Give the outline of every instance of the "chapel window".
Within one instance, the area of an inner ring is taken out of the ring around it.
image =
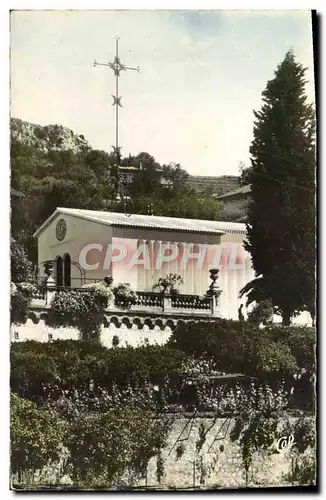
[[[60,256],[56,258],[56,272],[55,276],[56,280],[56,286],[63,286],[63,260]]]
[[[64,286],[70,287],[71,285],[71,259],[69,254],[65,254],[64,259]]]

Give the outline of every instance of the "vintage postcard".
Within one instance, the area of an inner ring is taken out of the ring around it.
[[[11,490],[168,491],[317,488],[316,435],[316,110],[314,58],[317,13],[310,11],[196,10],[12,10],[10,18],[10,188],[11,210],[10,243],[11,270],[10,307],[10,486]]]

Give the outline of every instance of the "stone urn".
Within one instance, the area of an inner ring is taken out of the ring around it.
[[[212,282],[211,283],[206,293],[206,296],[219,296],[221,292],[221,291],[217,283],[217,282],[219,271],[218,269],[210,269],[210,278]]]

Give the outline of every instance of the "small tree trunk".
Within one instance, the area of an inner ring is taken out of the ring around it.
[[[283,312],[282,317],[282,325],[285,326],[290,326],[291,324],[291,317],[290,313],[286,312]]]

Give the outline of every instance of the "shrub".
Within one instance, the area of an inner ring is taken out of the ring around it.
[[[312,327],[300,326],[282,327],[284,326],[272,326],[268,328],[268,333],[273,340],[278,341],[286,342],[290,349],[292,354],[296,359],[299,367],[306,370],[310,374],[315,373],[316,351],[316,329]]]
[[[261,323],[265,325],[272,322],[273,316],[273,308],[272,304],[270,300],[265,300],[256,304],[253,308],[248,314],[248,322],[256,325],[260,325]]]
[[[129,285],[120,283],[120,284],[116,286],[113,290],[114,295],[115,299],[115,305],[119,308],[124,309],[128,309],[133,305],[136,303],[137,297],[136,293],[131,289]]]
[[[15,289],[17,290],[11,295],[10,310],[10,317],[11,323],[18,324],[25,323],[27,318],[28,308],[30,304],[30,298],[23,293],[19,289]]]
[[[129,476],[128,485],[138,478],[143,476],[150,458],[156,455],[166,442],[168,427],[162,420],[156,420],[153,425],[152,414],[140,409],[127,407],[125,408],[116,408],[104,413],[82,414],[72,420],[65,444],[70,452],[70,463],[72,467],[72,476],[75,482],[80,482],[87,485],[87,487],[103,484],[109,485],[119,480],[125,475]]]
[[[196,406],[202,410],[214,411],[222,415],[243,409],[267,407],[271,410],[278,411],[287,407],[289,399],[288,392],[280,381],[268,386],[265,380],[235,384],[232,380],[221,385],[210,379],[212,375],[220,374],[213,363],[206,360],[191,359],[181,352],[164,346],[149,346],[108,349],[101,345],[90,342],[66,340],[43,344],[31,341],[11,345],[11,387],[14,392],[40,403],[48,401],[61,401],[65,398],[81,411],[86,407],[91,411],[106,411],[112,407],[123,407],[129,404],[149,410],[168,409],[172,412],[181,407],[188,408]]]
[[[34,135],[39,139],[45,139],[47,134],[47,133],[44,128],[40,127],[35,127],[34,131]]]
[[[104,316],[104,310],[106,306],[105,299],[102,291],[96,290],[89,291],[69,290],[70,291],[63,290],[56,293],[54,299],[51,304],[51,308],[49,316],[50,323],[53,325],[63,325],[76,326],[80,331],[83,339],[91,339],[99,341],[99,335]]]
[[[56,412],[46,407],[37,408],[36,404],[12,394],[11,399],[11,472],[18,475],[18,483],[22,478],[22,473],[36,470],[59,461],[64,448],[68,454],[68,460],[63,464],[65,471],[70,474],[75,484],[89,487],[95,485],[112,483],[121,479],[123,475],[128,475],[129,485],[137,478],[143,476],[150,458],[156,455],[165,445],[170,423],[162,418],[154,421],[152,414],[148,411],[130,407],[115,408],[105,412],[90,412],[84,407],[81,411],[72,404],[69,409],[71,418],[67,418],[67,413],[62,411],[62,405],[56,404]]]
[[[38,409],[35,403],[23,399],[14,394],[11,394],[10,419],[11,449],[11,468],[12,472],[21,475],[22,471],[38,469],[46,465],[49,461],[53,462],[59,459],[62,443],[63,433],[63,429],[57,416],[46,410],[42,409]]]
[[[103,283],[90,283],[92,284],[87,284],[81,287],[85,289],[93,292],[98,300],[103,303],[103,304],[106,308],[108,304],[108,301],[112,299],[113,297],[113,292],[111,288],[105,284]]]
[[[12,240],[10,245],[11,267],[11,281],[15,283],[27,282],[31,282],[33,279],[33,274],[32,272],[33,268],[32,263],[28,260],[26,252],[23,246],[14,240]]]
[[[294,373],[298,367],[288,345],[284,342],[273,340],[266,330],[261,330],[257,327],[248,323],[242,323],[230,320],[219,319],[213,322],[200,322],[179,323],[169,340],[168,345],[175,348],[183,350],[186,354],[213,360],[220,371],[230,373],[239,372],[249,375],[257,375],[268,372],[289,373]]]
[[[20,324],[26,322],[29,303],[29,299],[20,292],[15,293],[17,294],[11,296],[11,310],[10,308],[11,323]]]
[[[23,283],[19,283],[18,288],[22,293],[25,296],[30,299],[37,293],[37,289],[36,286],[30,283],[22,282]]]
[[[11,299],[10,308],[11,322],[16,324],[25,323],[27,318],[28,309],[33,295],[37,292],[37,288],[33,284],[27,283],[22,282],[17,284],[11,283]]]
[[[11,386],[13,391],[31,399],[46,398],[55,391],[58,398],[64,390],[89,390],[91,380],[95,390],[100,387],[109,390],[116,383],[120,387],[124,387],[130,383],[138,386],[149,380],[153,385],[163,380],[169,374],[181,371],[186,358],[182,352],[163,346],[149,346],[108,349],[100,344],[87,341],[57,340],[50,343],[40,343],[33,341],[27,341],[23,343],[15,343],[11,345]]]

